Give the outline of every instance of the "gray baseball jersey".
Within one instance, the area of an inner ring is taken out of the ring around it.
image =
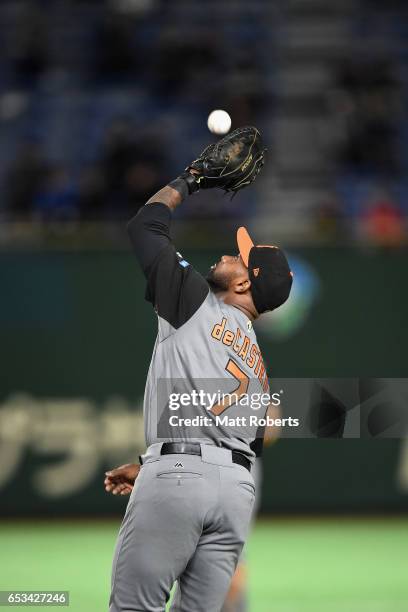
[[[226,304],[212,292],[206,280],[177,252],[168,235],[170,211],[164,204],[150,204],[138,214],[144,216],[143,231],[148,235],[147,239],[129,231],[136,249],[152,239],[151,228],[156,228],[160,220],[163,226],[155,257],[145,269],[148,283],[147,298],[154,305],[158,318],[158,333],[148,374],[144,402],[144,417],[146,444],[168,441],[194,441],[205,442],[239,451],[251,458],[258,454],[261,446],[263,430],[257,423],[265,415],[268,405],[268,382],[266,370],[251,321],[240,309]],[[184,404],[179,402],[183,393]]]

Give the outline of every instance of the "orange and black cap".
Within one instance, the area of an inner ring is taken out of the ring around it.
[[[248,269],[251,286],[251,293],[256,308],[259,314],[277,308],[285,302],[289,296],[293,280],[293,276],[285,255],[282,250],[276,246],[262,245],[255,245],[250,237],[246,228],[240,227],[237,232],[237,242],[240,254],[244,263]]]

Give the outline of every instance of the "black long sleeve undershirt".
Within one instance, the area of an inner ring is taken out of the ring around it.
[[[171,243],[170,231],[171,217],[171,211],[164,203],[155,203],[146,205],[140,209],[136,215],[128,222],[127,229],[135,253],[145,275],[149,268],[154,262],[161,251]]]
[[[146,299],[153,304],[158,314],[172,325],[176,330],[180,327],[196,312],[208,295],[209,287],[205,280],[176,250],[170,237],[171,211],[164,203],[151,203],[141,208],[135,217],[128,223],[127,228],[136,256],[147,280]]]

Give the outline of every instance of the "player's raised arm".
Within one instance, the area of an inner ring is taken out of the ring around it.
[[[173,181],[173,185],[178,186],[180,191],[170,185],[166,186],[151,198],[148,202],[128,224],[128,231],[135,252],[147,281],[145,298],[152,303],[159,317],[171,326],[159,326],[159,333],[162,338],[183,325],[199,308],[209,293],[209,286],[205,279],[177,252],[170,235],[170,230],[172,211],[183,199],[181,192],[185,190],[188,196],[187,186],[184,179],[180,178]]]
[[[187,169],[182,175],[160,190],[149,199],[145,205],[128,224],[127,229],[136,255],[146,276],[148,276],[149,269],[152,265],[161,251],[171,244],[170,229],[172,211],[190,194],[198,189],[193,170],[191,172]]]

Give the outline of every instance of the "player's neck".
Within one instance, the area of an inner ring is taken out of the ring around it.
[[[234,306],[242,312],[252,321],[258,318],[258,314],[254,305],[251,299],[244,295],[231,294],[230,292],[221,292],[217,294],[218,299],[229,305]]]

